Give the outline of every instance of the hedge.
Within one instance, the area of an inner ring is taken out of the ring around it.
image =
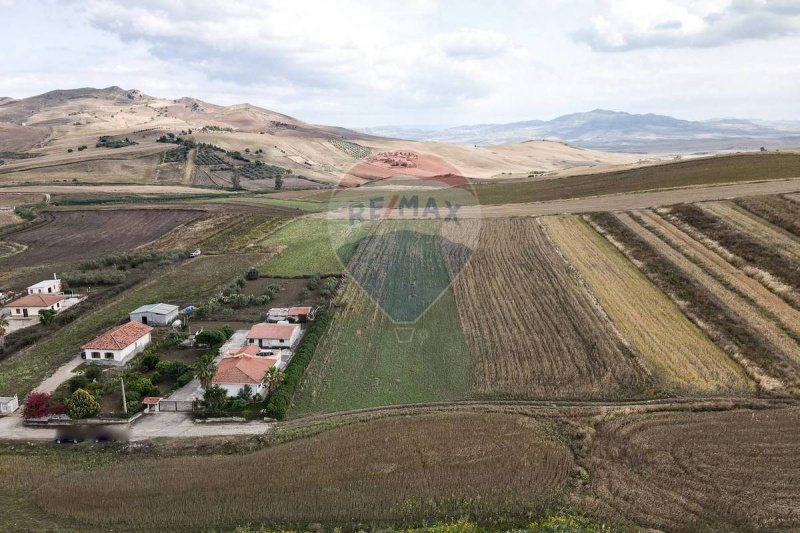
[[[286,412],[290,406],[295,391],[299,385],[305,370],[313,357],[316,347],[331,319],[331,313],[327,310],[318,310],[315,319],[297,349],[294,355],[284,371],[284,380],[277,390],[270,396],[265,410],[266,416],[280,420],[284,419]]]

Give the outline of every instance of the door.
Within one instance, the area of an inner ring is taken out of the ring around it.
[[[23,317],[27,317],[29,316],[28,314],[28,310],[29,309],[25,308],[23,310]]]
[[[141,318],[141,323],[147,325],[148,323],[148,317],[143,315]]]

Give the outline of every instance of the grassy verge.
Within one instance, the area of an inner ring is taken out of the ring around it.
[[[204,256],[153,275],[151,279],[127,291],[104,306],[98,308],[67,325],[61,330],[40,343],[17,353],[0,363],[0,394],[5,396],[17,394],[22,397],[39,384],[43,378],[68,361],[77,354],[81,345],[111,326],[127,319],[128,313],[140,305],[161,301],[184,305],[194,303],[200,298],[212,294],[232,279],[263,259],[263,254],[243,254],[234,256]]]

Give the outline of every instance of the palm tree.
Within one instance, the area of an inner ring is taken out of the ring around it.
[[[280,370],[274,366],[268,369],[262,379],[262,383],[266,386],[267,394],[270,394],[275,391],[278,387],[284,380],[284,372]]]
[[[53,309],[43,309],[39,311],[39,315],[40,321],[44,326],[52,324],[55,319],[56,313]]]
[[[194,375],[200,382],[203,389],[208,389],[214,376],[217,371],[217,367],[212,358],[203,356],[199,359],[194,368]]]

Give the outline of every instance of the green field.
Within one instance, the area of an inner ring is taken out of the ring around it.
[[[238,275],[242,275],[250,266],[259,264],[266,256],[262,254],[243,254],[233,256],[229,255],[203,256],[171,268],[165,272],[154,274],[152,279],[130,289],[103,306],[79,318],[40,343],[25,349],[0,362],[0,395],[6,396],[17,394],[22,397],[35,387],[49,374],[78,354],[80,346],[109,327],[124,319],[130,311],[144,304],[162,301],[182,305],[199,303],[199,299],[214,293]]]
[[[281,253],[260,266],[261,275],[294,276],[342,272],[343,268],[342,263],[337,255],[337,251],[341,246],[354,241],[366,234],[369,224],[361,224],[352,226],[346,221],[336,221],[301,219],[288,223],[259,244],[266,246],[286,247]]]
[[[472,356],[463,335],[452,291],[448,289],[415,324],[398,326],[387,317],[355,283],[350,282],[342,294],[332,322],[317,350],[296,396],[288,417],[297,417],[316,412],[329,412],[358,408],[467,398],[470,392],[472,364]]]

